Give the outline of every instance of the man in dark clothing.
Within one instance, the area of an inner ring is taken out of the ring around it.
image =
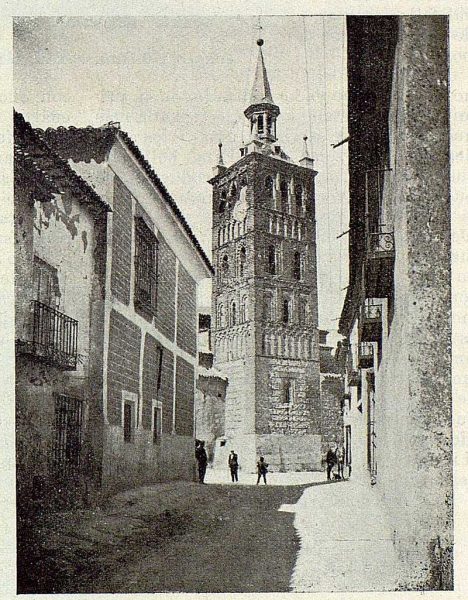
[[[335,451],[330,447],[328,451],[326,456],[327,470],[327,480],[331,480],[331,475],[333,468],[337,461]]]
[[[238,482],[238,455],[232,450],[229,456],[228,460],[228,464],[230,469],[231,477],[232,482]]]
[[[262,476],[265,484],[267,484],[266,478],[268,464],[264,462],[264,457],[260,457],[259,461],[257,463],[257,486],[259,483]]]
[[[206,472],[207,464],[208,460],[206,451],[204,447],[204,441],[199,441],[198,445],[195,450],[195,455],[198,463],[199,483],[203,484]]]

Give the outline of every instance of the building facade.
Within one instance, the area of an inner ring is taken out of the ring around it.
[[[258,40],[259,53],[250,103],[244,113],[251,127],[251,140],[241,148],[241,158],[228,168],[224,166],[220,148],[220,159],[210,183],[213,187],[213,260],[216,274],[213,283],[212,306],[215,365],[230,379],[226,397],[225,433],[230,448],[241,450],[244,468],[255,469],[256,456],[262,455],[275,470],[306,470],[320,468],[322,448],[317,293],[315,198],[313,161],[307,155],[297,164],[293,163],[280,146],[276,135],[276,121],[280,111],[272,97],[262,54],[263,40]]]
[[[225,445],[224,435],[225,429],[225,402],[228,380],[226,376],[213,366],[213,355],[211,341],[211,317],[207,312],[199,314],[199,359],[197,385],[195,401],[195,434],[197,439],[204,441],[209,463],[213,466],[216,446],[218,444],[217,458],[220,454],[219,449]]]
[[[105,299],[101,325],[103,340],[103,367],[96,384],[102,392],[96,407],[94,434],[95,463],[102,489],[107,491],[170,479],[192,479],[194,471],[194,404],[197,363],[197,283],[211,275],[211,265],[172,198],[130,137],[116,123],[99,128],[67,128],[49,129],[42,134],[48,142],[99,194],[112,208],[107,227]]]
[[[103,344],[101,323],[104,307],[106,226],[109,205],[57,155],[20,114],[14,113],[15,160],[14,165],[15,297],[16,383],[17,505],[21,516],[23,507],[27,514],[33,504],[55,502],[62,504],[86,498],[87,486],[92,476],[91,463],[94,411],[100,400],[99,380],[103,365]]]
[[[343,432],[343,407],[344,385],[344,366],[342,358],[341,345],[340,341],[334,352],[333,346],[328,345],[327,340],[329,332],[325,330],[319,330],[320,372],[320,389],[322,409],[322,433],[323,445],[329,447],[333,447],[337,444],[344,443]]]
[[[373,484],[385,507],[401,563],[401,589],[453,589],[452,435],[451,418],[450,222],[447,18],[438,16],[416,17],[348,17],[349,141],[350,165],[350,282],[340,322],[340,330],[347,340],[348,350],[345,403],[345,433],[348,459],[352,464],[353,475]]]

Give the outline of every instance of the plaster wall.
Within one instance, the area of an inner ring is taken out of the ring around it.
[[[414,589],[450,589],[452,585],[452,457],[450,355],[450,233],[447,67],[447,25],[444,17],[402,17],[400,22],[390,118],[391,161],[393,170],[386,180],[384,201],[387,213],[392,216],[395,228],[395,297],[394,314],[379,371],[376,376],[376,404],[378,475],[377,486],[381,493],[394,530],[396,546],[402,559],[402,582]]]
[[[95,431],[95,419],[102,406],[102,388],[99,384],[99,374],[102,369],[102,349],[100,323],[102,316],[105,264],[98,246],[105,238],[105,216],[93,215],[83,202],[79,202],[67,189],[62,196],[55,196],[48,202],[34,202],[28,192],[28,182],[18,183],[15,189],[15,276],[16,338],[30,341],[32,320],[31,301],[36,298],[33,273],[34,255],[56,268],[59,292],[58,310],[78,321],[78,337],[77,342],[78,362],[76,370],[65,371],[53,364],[45,364],[30,355],[18,355],[16,362],[16,413],[18,491],[20,502],[39,496],[44,497],[78,495],[85,493],[80,488],[85,478],[96,483],[99,479],[100,468],[93,448],[100,435],[99,428]],[[55,397],[57,393],[83,400],[82,443],[82,466],[76,470],[72,479],[57,488],[51,478],[50,463],[56,440],[55,421]]]

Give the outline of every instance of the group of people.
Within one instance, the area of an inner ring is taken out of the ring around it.
[[[208,460],[204,441],[196,440],[195,447],[195,455],[198,466],[198,473],[199,483],[204,484]],[[230,472],[232,482],[238,482],[238,477],[239,463],[238,456],[233,449],[228,457],[228,465]],[[268,464],[265,462],[264,457],[260,457],[257,463],[257,485],[259,484],[261,479],[263,478],[264,484],[267,484],[266,476],[268,472]]]
[[[336,479],[344,479],[345,450],[342,443],[334,447],[330,447],[326,455],[327,473],[327,480]],[[205,448],[205,442],[196,439],[195,455],[198,465],[198,469],[199,483],[204,483],[208,461],[208,457]],[[228,458],[228,465],[230,472],[232,482],[238,482],[239,458],[233,449]],[[257,486],[263,477],[264,484],[267,484],[266,476],[268,472],[268,464],[265,462],[264,457],[260,457],[257,463]],[[333,472],[336,466],[337,472]]]
[[[233,449],[229,456],[228,461],[228,465],[230,470],[231,478],[231,482],[238,482],[238,473],[239,465],[238,456]],[[263,478],[264,484],[267,484],[266,477],[267,472],[268,474],[268,465],[265,461],[262,455],[257,463],[257,486],[260,482],[261,478]]]
[[[333,478],[340,479],[344,479],[344,474],[345,452],[343,445],[340,444],[335,447],[330,447],[328,451],[325,459],[327,466],[327,480],[331,480],[333,476]],[[334,467],[337,467],[337,473],[333,473]]]

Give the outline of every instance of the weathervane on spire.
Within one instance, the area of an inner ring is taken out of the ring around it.
[[[261,37],[261,35],[263,28],[261,24],[261,17],[259,14],[258,17],[257,25],[254,26],[254,27],[257,31],[258,29],[259,37]]]

